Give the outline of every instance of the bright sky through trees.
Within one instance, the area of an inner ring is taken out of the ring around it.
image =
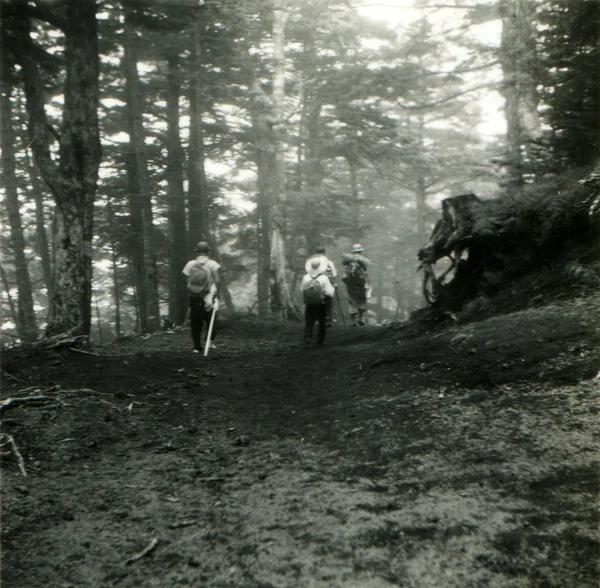
[[[429,20],[447,31],[455,28],[459,28],[465,15],[465,8],[452,8],[449,2],[437,5],[437,7],[426,10],[415,6],[414,0],[389,0],[382,2],[366,2],[357,5],[357,9],[360,14],[370,19],[382,21],[395,26],[400,37],[407,27],[426,14]],[[496,90],[479,91],[476,98],[480,104],[481,114],[481,122],[477,128],[478,132],[483,140],[490,141],[506,132],[506,123],[503,110],[503,100]],[[501,21],[498,19],[470,26],[470,34],[480,42],[494,48],[500,47]],[[479,79],[485,74],[485,81],[500,82],[502,75],[499,65],[484,74],[479,74]],[[485,1],[478,4],[491,3],[490,0]]]

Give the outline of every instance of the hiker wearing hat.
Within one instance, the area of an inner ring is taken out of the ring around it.
[[[353,326],[364,326],[364,314],[366,310],[368,285],[368,273],[369,260],[363,256],[363,247],[359,244],[352,245],[352,254],[344,254],[342,263],[345,269],[345,275],[342,279],[346,286],[349,304],[349,311]]]
[[[211,249],[207,242],[201,241],[196,246],[195,251],[199,254],[196,258],[188,262],[183,269],[183,273],[187,278],[187,285],[190,298],[190,324],[194,353],[201,353],[201,335],[203,324],[206,323],[208,329],[215,301],[218,296],[220,279],[219,272],[221,265],[209,257]],[[215,338],[215,328],[213,324],[212,338]]]
[[[334,289],[337,288],[336,280],[337,276],[337,272],[334,263],[325,255],[325,247],[319,246],[315,249],[315,253],[306,260],[305,265],[305,270],[307,274],[311,272],[312,265],[314,261],[318,261],[320,273],[328,277],[330,282]],[[333,323],[332,317],[333,307],[333,297],[326,297],[326,304],[327,308],[326,319],[326,326],[331,327]]]
[[[310,263],[309,270],[302,280],[301,289],[305,306],[305,323],[304,338],[305,346],[308,347],[312,339],[313,330],[315,322],[318,322],[318,327],[317,346],[324,346],[326,332],[327,310],[328,306],[333,298],[335,290],[329,278],[322,270],[321,261],[315,258]]]

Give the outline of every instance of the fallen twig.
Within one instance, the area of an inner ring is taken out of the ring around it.
[[[20,382],[27,383],[26,381],[11,374],[4,370],[0,370],[1,373],[7,377],[15,381]]]
[[[136,562],[141,559],[147,555],[155,549],[158,543],[158,538],[154,537],[151,541],[149,545],[139,553],[126,560],[125,564],[128,565]]]
[[[17,460],[18,466],[23,476],[27,477],[24,460],[12,436],[3,432],[0,436],[0,448],[7,444],[10,445],[13,454]]]
[[[62,406],[65,406],[65,403],[58,399],[47,396],[33,396],[31,397],[21,397],[9,398],[0,403],[0,415],[4,410],[15,407],[21,404],[52,403],[58,403]]]
[[[90,352],[74,348],[70,347],[69,350],[77,353],[95,356],[100,357],[101,355],[95,352]]]
[[[86,388],[76,389],[60,390],[60,396],[87,395],[99,395],[112,396],[112,394],[108,393],[99,392],[92,389]]]
[[[190,520],[188,521],[183,521],[174,523],[170,525],[169,526],[170,529],[174,529],[179,528],[190,526],[197,524],[197,520]]]

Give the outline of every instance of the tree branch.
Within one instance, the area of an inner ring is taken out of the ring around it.
[[[482,84],[465,90],[436,101],[424,104],[414,105],[403,104],[399,100],[395,101],[397,105],[404,109],[411,110],[421,110],[434,107],[451,101],[463,95],[483,89],[491,88],[502,85],[505,82],[489,82],[491,83]]]

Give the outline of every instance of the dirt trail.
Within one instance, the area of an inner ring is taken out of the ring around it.
[[[7,409],[2,430],[13,435],[25,459],[28,477],[21,476],[13,455],[3,455],[2,508],[2,588],[205,586],[210,587],[482,587],[594,587],[598,585],[598,414],[600,410],[600,361],[596,323],[599,301],[571,301],[415,336],[402,329],[333,329],[326,349],[302,351],[298,344],[301,327],[248,323],[225,325],[208,360],[190,353],[188,331],[165,333],[96,350],[99,356],[64,351],[27,356],[16,351],[6,353],[2,368],[20,381],[3,379],[3,397],[38,393],[34,387],[64,402]],[[155,548],[135,561],[130,561],[155,540]]]

